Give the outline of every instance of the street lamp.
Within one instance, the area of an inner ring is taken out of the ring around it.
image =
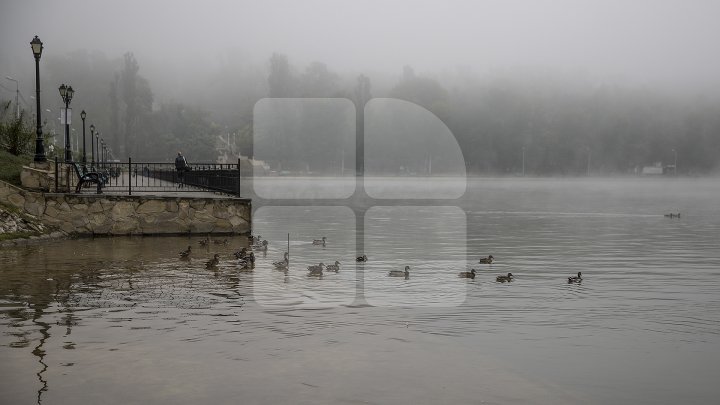
[[[83,138],[82,161],[82,162],[84,170],[86,170],[86,152],[85,145],[86,147],[85,136],[85,124],[86,114],[85,110],[81,110],[81,116],[83,127],[83,132],[82,130]]]
[[[16,117],[18,120],[20,116],[19,99],[19,84],[18,80],[12,78],[12,77],[7,76],[5,77],[7,80],[14,81],[16,84]]]
[[[677,152],[675,148],[672,149],[672,150],[674,153],[674,176],[677,176]]]
[[[73,97],[74,93],[72,86],[67,86],[63,83],[59,88],[60,94],[65,104],[65,110],[64,114],[65,122],[65,162],[71,162],[72,158],[70,136],[68,114],[69,105]]]
[[[105,149],[105,144],[103,139],[100,140],[101,144],[101,150],[100,148],[101,153],[101,157],[102,167],[104,167],[105,161],[105,157],[104,153]]]
[[[43,44],[36,35],[30,44],[35,58],[36,66],[36,109],[37,113],[36,134],[36,144],[34,160],[36,162],[45,162],[46,159],[43,142],[41,118],[40,95],[39,62],[43,48]]]
[[[94,167],[95,163],[94,152],[94,134],[95,128],[94,124],[91,124],[90,126],[91,134],[90,139],[91,137],[91,167]]]
[[[95,147],[96,149],[95,154],[96,160],[99,166],[101,158],[100,160],[99,148],[100,146],[99,140],[99,136],[100,132],[98,130],[95,135]]]

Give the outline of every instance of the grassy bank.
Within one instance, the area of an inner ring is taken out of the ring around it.
[[[14,185],[21,186],[20,175],[23,164],[26,165],[32,161],[32,156],[16,156],[11,154],[4,150],[0,150],[0,179],[8,182]]]

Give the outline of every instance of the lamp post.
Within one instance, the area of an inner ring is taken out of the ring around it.
[[[68,113],[69,105],[71,101],[74,94],[74,91],[71,86],[67,86],[63,83],[59,89],[60,94],[65,104],[64,120],[65,124],[65,162],[71,162],[72,160],[70,133],[69,126]]]
[[[675,148],[672,149],[672,150],[674,153],[674,176],[677,176],[677,152]]]
[[[83,128],[82,132],[83,136],[82,160],[83,168],[85,168],[86,164],[86,150],[85,148],[86,144],[85,139],[86,141],[85,134],[85,124],[86,114],[85,110],[81,110],[81,116]]]
[[[95,152],[96,162],[98,163],[98,167],[100,163],[100,158],[99,149],[100,145],[99,140],[99,136],[100,132],[98,130],[95,135],[95,146],[96,150]]]
[[[94,167],[95,163],[94,152],[94,134],[95,128],[94,124],[91,124],[90,126],[91,134],[90,139],[91,137],[91,167]]]
[[[8,80],[13,81],[16,83],[16,119],[20,117],[19,98],[19,84],[18,80],[8,76],[4,77]]]
[[[101,156],[101,166],[104,167],[105,161],[105,157],[104,153],[105,149],[105,144],[103,139],[100,140],[101,144],[101,150],[100,148]]]
[[[43,48],[43,44],[36,35],[30,44],[35,58],[36,66],[36,109],[37,113],[36,132],[36,143],[34,161],[37,162],[46,162],[46,157],[43,142],[41,117],[40,96],[39,62]]]

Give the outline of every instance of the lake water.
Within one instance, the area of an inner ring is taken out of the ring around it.
[[[0,248],[0,403],[212,404],[420,404],[679,404],[715,404],[720,391],[720,180],[664,179],[471,179],[458,203],[407,205],[377,203],[361,213],[347,206],[257,206],[253,230],[271,243],[266,254],[259,253],[254,271],[240,270],[231,254],[247,243],[244,237],[228,237],[228,244],[198,245],[199,237],[107,238],[50,241],[39,245]],[[307,265],[341,261],[341,270],[308,278]],[[273,269],[289,243],[291,260],[288,273]],[[401,188],[391,180],[378,180],[375,196]],[[388,277],[388,271],[402,269],[411,266],[409,279]],[[221,263],[215,270],[204,266],[213,253],[220,253]],[[193,245],[192,260],[178,261],[178,251]],[[517,278],[511,283],[496,283],[495,276],[512,272]],[[354,263],[359,245],[369,257],[368,263]],[[458,278],[458,272],[476,268],[476,279]],[[582,271],[582,284],[567,284],[567,277]],[[479,264],[477,259],[492,253],[494,264]],[[327,237],[327,246],[312,246],[312,239]],[[682,212],[681,219],[662,216],[669,212]],[[446,182],[431,190],[455,189]]]

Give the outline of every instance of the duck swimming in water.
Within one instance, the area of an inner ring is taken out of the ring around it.
[[[308,272],[309,270],[308,276],[322,276],[323,274],[323,268],[326,266],[322,263],[320,263],[317,265],[308,266]]]
[[[405,266],[405,270],[404,271],[398,270],[393,270],[389,271],[388,276],[391,277],[403,277],[407,279],[409,278],[409,274],[410,266]]]
[[[266,240],[261,241],[263,242],[259,242],[255,244],[252,246],[253,250],[261,251],[266,252],[268,248],[268,241]]]
[[[357,262],[366,262],[368,261],[368,257],[364,254],[362,256],[358,256],[356,259]]]
[[[238,263],[238,264],[245,267],[249,266],[253,266],[254,267],[255,260],[255,256],[253,252],[250,252],[249,254],[243,257],[239,258]]]
[[[476,275],[476,271],[475,269],[471,269],[471,271],[467,272],[461,272],[457,275],[461,278],[469,278],[474,279]]]
[[[289,269],[288,268],[289,262],[289,256],[288,252],[284,252],[284,259],[281,261],[273,262],[273,266],[274,265],[276,269],[285,270]]]
[[[247,248],[245,248],[243,247],[240,251],[234,252],[234,256],[238,259],[244,259],[248,256],[247,252]]]
[[[326,270],[329,271],[339,272],[340,268],[340,263],[339,261],[335,261],[335,263],[326,266]]]
[[[209,244],[209,237],[205,237],[207,238],[198,241],[198,242],[201,246],[205,246]]]
[[[210,261],[206,262],[206,268],[212,268],[216,267],[219,263],[219,254],[215,254],[213,258]]]
[[[514,279],[514,275],[513,277],[512,273],[509,273],[505,276],[497,276],[496,279],[497,282],[505,283],[506,282],[512,282]]]
[[[581,283],[582,281],[582,273],[580,272],[578,272],[577,276],[574,276],[568,277],[568,284],[577,283]]]
[[[180,258],[183,259],[187,259],[190,257],[191,251],[191,246],[188,246],[188,247],[186,250],[179,252]]]
[[[321,239],[314,239],[312,243],[314,245],[319,245],[326,246],[326,237],[323,236]]]
[[[486,258],[480,258],[479,263],[484,264],[492,264],[494,260],[494,257],[491,255],[490,255]]]

